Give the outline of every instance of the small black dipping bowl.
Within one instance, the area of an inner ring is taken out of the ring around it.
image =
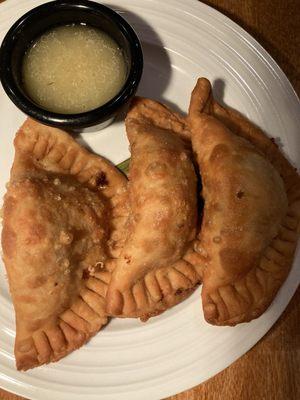
[[[106,126],[116,116],[135,94],[142,75],[143,65],[143,56],[139,40],[131,26],[118,14],[109,8],[95,2],[84,0],[59,0],[46,3],[31,10],[24,15],[10,28],[3,41],[0,50],[0,77],[4,90],[17,107],[29,116],[45,124],[62,128],[79,129],[100,124],[99,128]],[[22,62],[24,54],[35,40],[45,32],[54,27],[75,23],[83,23],[102,30],[111,36],[123,50],[128,69],[126,81],[118,94],[107,103],[93,110],[75,114],[63,114],[47,111],[35,103],[25,92],[22,82]]]

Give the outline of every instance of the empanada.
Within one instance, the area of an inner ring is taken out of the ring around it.
[[[204,211],[201,229],[195,248],[198,255],[192,259],[194,263],[197,258],[198,269],[202,265],[203,288],[202,295],[204,315],[207,321],[219,325],[232,325],[248,321],[261,315],[271,303],[289,271],[296,246],[299,229],[300,211],[300,179],[296,171],[283,156],[276,145],[257,128],[236,112],[224,109],[213,100],[210,83],[202,77],[198,82],[192,94],[188,120],[190,125],[193,149],[197,158],[203,183]]]
[[[148,99],[136,98],[126,118],[126,127],[131,149],[131,160],[129,174],[129,186],[128,190],[130,214],[127,222],[128,236],[123,249],[114,269],[107,293],[107,310],[109,314],[124,317],[139,317],[144,320],[159,313],[180,301],[188,295],[199,281],[199,277],[193,267],[182,258],[195,235],[197,218],[196,177],[190,153],[180,136],[186,137],[186,124],[181,118],[157,102]]]
[[[16,315],[16,329],[15,352],[17,368],[24,370],[52,361],[56,361],[82,345],[106,323],[105,300],[107,284],[110,278],[109,272],[103,271],[112,258],[118,256],[124,234],[124,223],[127,219],[126,210],[126,178],[112,165],[102,158],[90,153],[79,145],[65,132],[42,125],[28,118],[15,137],[15,156],[7,191],[4,199],[2,240],[3,256]]]

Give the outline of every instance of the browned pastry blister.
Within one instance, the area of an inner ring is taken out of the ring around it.
[[[128,192],[130,212],[127,223],[128,235],[120,256],[116,261],[107,293],[107,310],[109,314],[122,317],[139,317],[143,320],[158,314],[187,297],[194,290],[200,279],[194,267],[182,258],[195,236],[197,217],[196,178],[190,152],[181,137],[186,138],[186,124],[184,120],[159,103],[148,99],[136,98],[133,103],[126,119],[126,128],[131,148],[131,157]]]
[[[259,129],[235,111],[222,107],[212,99],[211,84],[206,79],[200,78],[192,94],[188,120],[191,129],[192,145],[199,165],[203,187],[202,194],[205,202],[202,225],[194,251],[188,259],[202,269],[203,286],[202,295],[204,315],[208,322],[218,325],[234,325],[241,322],[246,322],[261,315],[270,304],[289,273],[297,243],[300,221],[300,178],[296,171],[279,150],[275,143]]]
[[[15,156],[3,208],[3,225],[2,238],[3,256],[16,315],[16,329],[15,352],[17,369],[24,370],[52,361],[56,361],[81,346],[107,322],[107,315],[105,309],[105,297],[110,276],[106,269],[115,257],[119,255],[124,235],[124,224],[127,219],[126,196],[126,178],[111,164],[102,158],[88,152],[66,133],[57,129],[44,126],[28,118],[15,137]]]

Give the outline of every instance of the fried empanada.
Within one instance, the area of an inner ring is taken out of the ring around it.
[[[218,325],[234,325],[241,322],[246,322],[261,315],[271,303],[290,270],[299,232],[300,210],[300,178],[296,171],[283,156],[276,145],[260,130],[236,112],[222,107],[213,100],[210,83],[202,77],[198,82],[192,94],[188,120],[190,125],[193,149],[196,155],[202,179],[204,204],[204,212],[201,229],[196,245],[197,254],[193,259],[202,269],[203,285],[202,296],[204,315],[208,322]]]
[[[114,257],[118,256],[122,243],[124,224],[127,219],[126,210],[126,178],[112,165],[102,158],[92,154],[83,148],[65,132],[42,125],[28,118],[15,137],[15,156],[7,191],[4,199],[2,240],[3,256],[16,315],[16,329],[15,352],[17,368],[23,370],[60,359],[83,344],[107,322],[107,316],[105,310],[105,296],[110,274],[104,270]]]
[[[148,99],[136,98],[126,118],[126,127],[131,149],[131,160],[129,174],[129,186],[128,190],[130,214],[127,222],[128,236],[123,249],[114,269],[107,293],[107,310],[109,314],[124,317],[139,317],[144,320],[163,311],[188,296],[199,281],[199,277],[193,267],[182,258],[194,237],[197,219],[196,177],[190,153],[180,136],[186,137],[186,124],[184,120],[157,102]]]

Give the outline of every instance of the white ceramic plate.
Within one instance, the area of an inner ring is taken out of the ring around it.
[[[23,373],[15,371],[13,349],[15,332],[13,308],[9,294],[3,264],[0,268],[0,385],[7,390],[34,399],[50,400],[103,399],[133,400],[160,399],[197,385],[225,368],[252,347],[270,328],[284,310],[300,282],[300,269],[295,267],[300,261],[299,247],[293,269],[272,305],[264,315],[255,321],[235,327],[213,327],[204,322],[200,300],[200,290],[182,304],[144,324],[134,320],[114,320],[85,346],[58,363]],[[273,137],[279,138],[285,152],[296,166],[300,167],[300,112],[299,101],[287,79],[271,57],[243,30],[223,15],[197,1],[189,0],[107,0],[106,4],[119,11],[134,27],[142,41],[145,57],[145,68],[139,94],[163,101],[186,112],[191,91],[198,76],[207,76],[213,83],[217,98],[241,111]],[[5,183],[9,178],[9,171],[13,158],[13,140],[15,132],[25,118],[8,99],[0,88],[0,197],[5,193]],[[127,158],[129,154],[127,141],[125,137],[123,122],[118,122],[98,134],[83,134],[81,139],[97,152],[117,163]],[[12,23],[26,11],[44,1],[10,0],[0,5],[0,42]]]

